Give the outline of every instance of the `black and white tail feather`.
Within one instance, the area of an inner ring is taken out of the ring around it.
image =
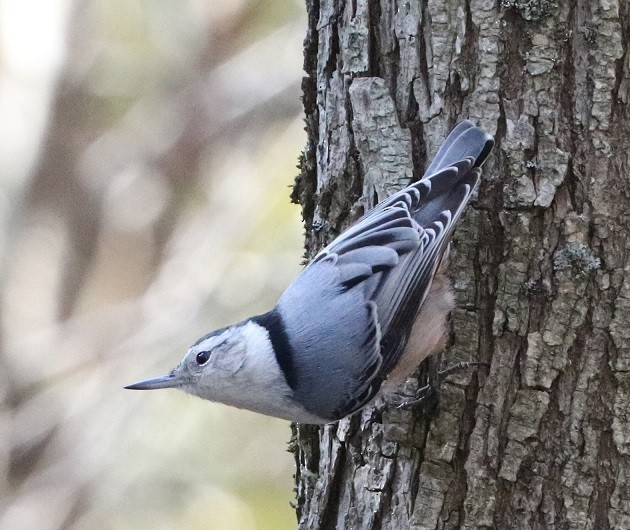
[[[480,178],[482,165],[493,146],[493,138],[469,121],[463,121],[454,128],[421,179],[380,203],[319,253],[286,291],[275,310],[280,315],[290,341],[291,363],[282,367],[296,399],[315,415],[332,420],[339,419],[362,407],[374,397],[384,380],[400,359],[416,316],[426,296],[454,229]]]

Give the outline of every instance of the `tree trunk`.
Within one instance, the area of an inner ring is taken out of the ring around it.
[[[467,116],[496,136],[497,145],[485,168],[479,192],[455,233],[450,270],[459,303],[451,315],[451,344],[442,356],[442,366],[468,359],[489,362],[490,367],[451,376],[441,385],[436,402],[407,412],[372,406],[349,419],[322,428],[295,426],[297,509],[300,528],[598,528],[630,528],[630,209],[628,100],[630,96],[630,1],[414,0],[308,0],[309,26],[305,47],[304,100],[308,140],[294,194],[303,207],[309,257],[371,205],[419,176],[453,124]]]

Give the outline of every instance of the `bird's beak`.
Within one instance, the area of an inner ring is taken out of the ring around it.
[[[180,386],[181,380],[173,373],[141,381],[125,386],[124,389],[141,390],[151,390],[156,389],[171,388]]]

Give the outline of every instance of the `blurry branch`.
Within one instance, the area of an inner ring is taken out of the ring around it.
[[[286,41],[295,42],[302,29],[294,24],[290,24],[271,34],[240,54],[215,68],[176,97],[160,120],[165,125],[169,115],[183,116],[184,121],[172,144],[159,153],[153,162],[153,168],[163,174],[175,190],[173,197],[181,196],[177,186],[199,172],[200,159],[210,146],[224,141],[230,137],[237,136],[253,125],[261,130],[268,129],[272,122],[285,122],[301,113],[302,107],[298,97],[300,78],[290,73],[282,66],[284,62],[278,55],[278,49],[287,49]],[[161,243],[159,247],[160,252],[169,236],[176,210],[171,203],[158,223],[156,236]],[[265,58],[261,64],[260,57]]]
[[[44,140],[41,154],[29,182],[22,205],[17,210],[13,223],[13,240],[34,210],[53,210],[63,218],[70,232],[68,252],[59,297],[58,315],[60,319],[68,318],[72,313],[97,248],[103,196],[111,177],[140,162],[147,170],[161,174],[171,186],[170,199],[161,218],[155,223],[159,254],[169,237],[173,218],[177,216],[179,199],[188,191],[193,190],[200,176],[199,159],[216,140],[239,133],[253,122],[264,128],[274,121],[297,115],[302,110],[298,98],[299,78],[286,72],[277,50],[287,49],[287,39],[295,41],[300,29],[291,23],[258,42],[240,54],[200,76],[174,96],[170,95],[166,100],[140,99],[132,108],[119,126],[109,130],[94,126],[91,113],[107,112],[107,104],[89,90],[86,79],[76,80],[71,63],[59,81],[49,127]],[[4,257],[4,266],[10,268],[11,249]],[[151,136],[138,135],[138,128],[151,131]],[[157,115],[151,115],[155,109],[161,109]]]
[[[50,118],[40,154],[9,227],[8,243],[3,252],[0,297],[6,298],[6,287],[17,261],[17,241],[40,211],[53,215],[67,230],[57,309],[58,324],[36,331],[16,343],[3,340],[0,351],[0,418],[8,427],[0,437],[0,527],[25,507],[57,515],[50,528],[66,526],[79,515],[89,483],[107,462],[76,472],[84,455],[80,451],[90,440],[75,424],[88,421],[91,408],[102,392],[87,392],[90,387],[112,383],[112,370],[119,368],[111,358],[143,349],[159,359],[159,350],[168,350],[188,323],[186,314],[174,315],[173,299],[152,285],[147,295],[96,314],[76,316],[76,308],[97,255],[104,222],[104,205],[113,177],[130,170],[153,176],[167,183],[168,193],[164,207],[151,224],[155,240],[153,280],[170,265],[162,250],[172,237],[175,221],[199,189],[203,174],[203,159],[212,147],[253,128],[268,129],[271,122],[282,122],[301,113],[298,73],[287,73],[282,53],[300,53],[303,28],[292,22],[217,65],[194,73],[177,94],[141,95],[118,120],[111,117],[116,103],[96,92],[90,70],[80,61],[83,39],[88,37],[84,10],[78,9],[70,26],[71,35],[68,61],[59,78]],[[41,373],[15,373],[7,362],[9,348],[14,359],[28,352],[41,351],[44,361]],[[63,411],[70,405],[51,398],[58,385],[70,384],[80,401],[68,413]],[[50,506],[42,506],[38,495],[57,489]],[[125,416],[111,426],[110,437],[125,428]],[[60,425],[69,421],[75,428],[68,433],[60,429]],[[2,332],[6,331],[5,314],[0,315]],[[193,235],[201,239],[204,233],[202,229]],[[64,352],[53,359],[49,352]],[[203,55],[210,56],[215,52],[205,49]],[[13,493],[5,496],[7,484]]]

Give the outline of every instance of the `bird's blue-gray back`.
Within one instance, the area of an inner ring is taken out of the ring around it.
[[[276,308],[287,331],[293,356],[288,379],[298,400],[312,412],[325,418],[338,419],[359,408],[372,398],[401,355],[416,315],[428,291],[453,229],[472,193],[480,175],[479,167],[491,149],[491,138],[468,122],[462,122],[453,131],[429,168],[431,174],[379,204],[321,252],[304,270],[287,290]]]

